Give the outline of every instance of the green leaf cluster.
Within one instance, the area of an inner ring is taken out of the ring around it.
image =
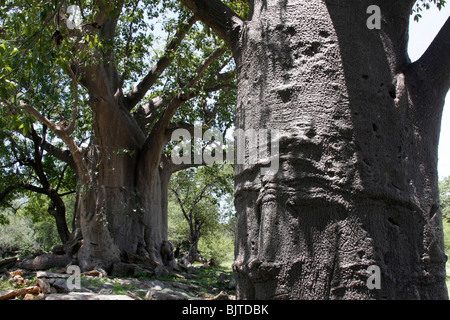
[[[450,176],[439,181],[439,188],[440,202],[440,206],[443,217],[450,218]]]
[[[431,5],[434,5],[440,10],[445,6],[447,1],[445,0],[418,0],[414,6],[411,13],[413,16],[415,21],[418,22],[422,16],[421,12],[425,9],[425,10],[429,10],[431,7]]]
[[[221,233],[227,239],[234,239],[234,230],[235,214],[233,206],[233,194],[234,190],[233,169],[231,165],[227,164],[215,164],[212,165],[180,171],[174,174],[170,181],[169,224],[170,235],[175,244],[179,244],[184,241],[189,241],[190,232],[189,227],[189,223],[201,223],[201,238],[203,238],[201,245],[205,249],[213,256],[212,252],[216,252],[214,255],[218,258],[217,253],[213,248],[214,239]],[[177,193],[179,200],[178,202],[175,196],[175,192]]]

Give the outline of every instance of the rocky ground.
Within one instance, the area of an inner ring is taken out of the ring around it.
[[[55,268],[44,271],[28,271],[19,269],[0,272],[0,300],[12,299],[25,300],[196,300],[200,299],[205,300],[235,300],[234,291],[235,284],[231,271],[220,267],[214,267],[199,265],[185,269],[181,272],[172,272],[166,277],[157,277],[145,274],[137,275],[127,278],[114,277],[108,276],[104,270],[94,270],[81,274],[79,284],[73,275],[67,273],[67,268]]]

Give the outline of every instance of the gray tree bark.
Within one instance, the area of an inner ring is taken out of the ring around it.
[[[346,2],[332,0],[322,1],[288,0],[282,1],[258,0],[250,1],[251,10],[249,20],[245,21],[216,0],[181,0],[199,17],[222,36],[234,52],[238,73],[237,129],[271,129],[280,132],[280,168],[277,173],[264,176],[260,174],[261,164],[236,165],[236,192],[235,201],[238,218],[234,268],[237,284],[237,299],[447,299],[442,221],[439,206],[437,166],[437,152],[444,99],[450,85],[450,49],[450,28],[449,20],[425,55],[413,65],[407,56],[408,26],[413,0],[398,2],[379,0]],[[382,11],[381,30],[369,29],[366,24],[368,6],[376,4]],[[373,265],[380,267],[381,289],[370,289],[367,283],[372,273],[367,269]]]
[[[226,52],[225,48],[219,48],[203,60],[189,79],[173,92],[166,92],[143,103],[149,91],[173,60],[177,49],[197,19],[194,15],[178,24],[174,37],[167,45],[164,53],[133,89],[126,94],[123,87],[127,72],[120,76],[117,66],[114,43],[117,39],[117,24],[124,5],[124,1],[105,3],[101,1],[92,5],[93,19],[90,24],[84,24],[79,28],[63,30],[68,26],[67,5],[63,3],[58,7],[57,24],[68,38],[74,39],[74,50],[85,56],[83,63],[67,63],[67,72],[73,82],[74,96],[78,97],[78,85],[82,85],[89,95],[88,104],[93,117],[89,147],[79,146],[73,136],[78,111],[78,98],[73,106],[70,124],[65,121],[55,122],[48,118],[32,105],[23,103],[17,106],[7,106],[25,110],[65,143],[66,151],[47,143],[41,147],[59,159],[68,163],[76,173],[79,187],[74,222],[74,231],[66,243],[66,251],[71,254],[78,250],[80,237],[83,241],[77,256],[81,268],[93,265],[108,269],[114,264],[136,254],[146,261],[155,260],[154,267],[163,261],[170,266],[174,266],[173,255],[170,251],[172,247],[167,241],[167,199],[168,185],[171,173],[186,168],[182,165],[175,165],[161,154],[175,129],[194,126],[186,123],[172,123],[172,118],[182,104],[204,92],[216,92],[233,84],[222,81],[212,87],[199,86],[199,82],[205,79],[205,73],[218,58]],[[94,35],[104,46],[90,49],[82,34]],[[206,119],[213,114],[205,107]],[[215,70],[218,77],[221,70]],[[134,31],[130,28],[130,38]]]
[[[81,231],[71,237],[70,246],[82,236],[82,244],[78,254],[78,262],[82,268],[92,265],[108,268],[130,255],[136,254],[170,266],[174,266],[173,255],[168,254],[167,235],[167,197],[169,179],[172,173],[183,168],[172,163],[162,155],[163,150],[177,124],[171,124],[172,118],[179,107],[186,101],[199,95],[199,91],[194,89],[203,74],[214,61],[224,53],[226,49],[218,49],[204,60],[188,83],[178,92],[164,94],[146,103],[142,103],[149,90],[172,61],[175,52],[193,24],[197,21],[197,17],[191,17],[179,25],[173,40],[168,43],[165,53],[134,88],[125,94],[122,87],[123,82],[116,67],[114,49],[95,51],[89,59],[89,64],[68,66],[68,72],[75,84],[81,83],[89,94],[88,103],[93,115],[93,130],[89,148],[83,149],[77,146],[71,135],[75,122],[64,128],[49,120],[35,109],[27,104],[22,107],[53,131],[69,147],[71,164],[76,172],[80,188],[77,200],[76,227]],[[114,42],[117,23],[124,2],[117,2],[116,7],[113,11],[111,5],[99,4],[95,23],[100,27],[94,31],[87,26],[87,32],[96,32],[101,40],[110,43]],[[87,44],[78,41],[77,45],[81,52]],[[67,17],[60,16],[62,27]],[[220,89],[212,88],[212,92]]]
[[[163,242],[167,240],[167,197],[169,179],[176,166],[171,166],[169,160],[162,156],[162,150],[166,142],[166,130],[157,128],[154,135],[150,136],[145,143],[137,144],[125,119],[127,119],[120,110],[122,106],[114,102],[104,103],[104,98],[98,103],[91,103],[95,116],[94,141],[86,161],[91,169],[90,182],[83,182],[84,188],[80,194],[79,205],[81,231],[83,236],[83,244],[78,255],[79,262],[82,267],[89,265],[99,265],[107,268],[119,261],[125,252],[150,258],[158,262],[162,262],[161,249]],[[139,125],[130,128],[139,131]],[[159,124],[163,129],[167,124]]]

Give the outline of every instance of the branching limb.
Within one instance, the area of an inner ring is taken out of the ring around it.
[[[183,201],[182,201],[179,192],[178,194],[178,190],[171,187],[170,188],[171,192],[172,191],[176,198],[179,204],[183,214],[187,221],[189,221],[189,218],[184,207]]]
[[[189,18],[187,22],[183,23],[179,26],[178,30],[174,37],[167,47],[163,56],[137,86],[130,91],[125,97],[125,103],[129,111],[130,110],[139,103],[148,91],[153,85],[157,80],[164,70],[168,67],[174,56],[173,54],[177,49],[186,35],[189,30],[192,26],[198,19],[194,16]]]
[[[23,104],[16,106],[11,105],[8,101],[2,100],[0,102],[6,105],[12,112],[16,109],[22,109],[26,111],[31,115],[37,120],[46,126],[60,138],[66,145],[69,149],[71,153],[75,166],[77,172],[80,178],[85,182],[88,182],[82,178],[88,179],[88,170],[84,167],[82,159],[82,150],[77,145],[74,140],[65,130],[65,126],[55,123],[43,115],[37,110],[28,104]]]
[[[211,64],[226,52],[226,48],[220,48],[216,50],[211,54],[198,66],[196,70],[195,75],[186,85],[185,88],[193,88],[198,82],[203,74],[208,68]]]
[[[231,9],[219,0],[179,0],[193,12],[200,17],[203,22],[211,28],[224,40],[228,47],[234,51],[237,49],[239,37],[239,34],[245,21]]]
[[[78,84],[77,77],[74,73],[72,69],[69,65],[67,61],[66,62],[67,68],[73,84],[74,98],[73,106],[71,118],[69,124],[65,130],[65,131],[68,135],[72,134],[75,128],[78,111]]]

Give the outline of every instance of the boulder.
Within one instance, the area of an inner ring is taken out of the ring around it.
[[[44,278],[40,278],[36,279],[36,284],[39,286],[41,293],[46,294],[47,294],[51,293],[51,289],[50,284],[48,280]]]

